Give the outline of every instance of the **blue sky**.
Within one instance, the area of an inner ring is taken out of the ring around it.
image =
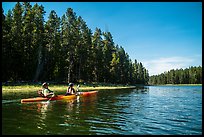
[[[123,47],[133,61],[136,59],[143,64],[145,68],[149,71],[150,76],[152,75],[159,74],[172,69],[187,68],[190,66],[202,66],[202,2],[37,2],[39,5],[43,5],[46,12],[45,21],[51,10],[55,10],[60,18],[66,12],[67,8],[72,8],[77,15],[82,17],[94,34],[96,26],[103,31],[110,31],[116,44]],[[4,10],[4,14],[6,14],[8,10],[13,8],[16,2],[2,2],[2,6]],[[30,2],[33,6],[36,3]]]

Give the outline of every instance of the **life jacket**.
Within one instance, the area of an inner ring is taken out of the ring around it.
[[[67,92],[67,93],[72,94],[76,93],[75,92],[74,88],[68,87]]]
[[[38,90],[38,95],[42,97],[45,97],[44,93],[42,92],[46,89],[41,89],[43,90]],[[52,91],[48,89],[47,88],[48,92],[48,93],[52,93],[54,91]]]
[[[38,92],[37,92],[40,97],[45,97],[43,93],[42,94],[42,90],[38,90]]]

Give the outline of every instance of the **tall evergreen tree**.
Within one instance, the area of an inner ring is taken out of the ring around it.
[[[67,69],[68,71],[69,56],[67,55],[69,55],[68,51],[69,37],[70,33],[69,35],[69,30],[67,18],[65,14],[61,17],[61,25],[59,26],[61,26],[60,30],[61,28],[61,32],[60,36],[61,40],[60,44],[61,42],[61,47],[60,62],[60,68],[61,70],[60,77],[66,77],[63,75],[68,74]],[[62,80],[67,80],[67,76],[66,78],[62,78]]]
[[[33,38],[33,50],[35,54],[31,57],[31,61],[33,62],[33,73],[35,70],[34,76],[33,74],[32,79],[37,80],[38,80],[40,76],[40,79],[41,79],[46,77],[46,80],[48,80],[50,79],[47,79],[47,74],[45,70],[43,74],[42,72],[44,67],[43,65],[45,64],[46,66],[47,62],[47,57],[46,57],[48,54],[45,45],[45,38],[44,21],[44,17],[43,17],[45,13],[44,8],[42,5],[40,6],[37,4],[35,4],[32,9],[32,11],[34,15],[34,21]],[[41,74],[41,78],[40,75],[40,73]]]
[[[90,64],[90,68],[91,72],[89,71],[92,77],[92,81],[99,82],[99,81],[102,82],[103,80],[104,61],[103,54],[102,50],[104,45],[103,46],[102,39],[102,33],[100,29],[98,28],[97,27],[92,38],[92,46],[90,52],[89,60]]]
[[[110,63],[112,59],[112,55],[114,44],[112,36],[110,32],[104,32],[103,34],[104,40],[103,38],[103,43],[104,45],[102,51],[103,51],[104,65],[104,75],[103,73],[104,79],[103,77],[104,81],[105,82],[111,82],[109,81],[110,71],[109,73],[110,67]]]
[[[88,68],[87,66],[88,64],[88,56],[92,42],[91,39],[91,35],[92,35],[91,31],[86,24],[86,23],[82,18],[80,15],[77,19],[77,23],[78,27],[76,28],[80,29],[78,31],[78,41],[76,51],[76,57],[78,64],[77,62],[76,67],[77,73],[76,71],[77,76],[77,78],[76,76],[77,81],[85,80],[86,78],[87,73],[86,72]]]
[[[14,73],[14,75],[12,76],[14,80],[22,80],[23,72],[23,70],[21,68],[21,64],[23,64],[22,60],[23,56],[22,50],[23,48],[22,31],[22,15],[23,11],[22,6],[18,1],[13,10],[13,18],[11,30],[11,37],[12,41],[11,45],[12,55],[12,70]]]
[[[112,54],[112,58],[110,66],[111,68],[110,69],[111,77],[111,81],[115,82],[114,81],[116,82],[114,83],[119,83],[118,79],[119,75],[118,76],[119,72],[119,68],[120,70],[119,65],[120,61],[119,54],[117,50],[118,50],[118,45],[117,45],[115,50]]]
[[[45,25],[45,34],[46,48],[48,53],[47,60],[47,66],[46,71],[49,72],[48,75],[49,79],[54,79],[59,78],[59,67],[57,67],[61,64],[59,64],[60,60],[58,59],[60,59],[59,54],[60,56],[60,18],[59,18],[54,10],[52,10],[49,15],[48,20]]]
[[[34,52],[33,47],[34,47],[33,43],[33,39],[34,21],[34,14],[32,10],[32,7],[29,2],[24,2],[23,5],[24,12],[23,13],[23,30],[22,34],[23,42],[23,59],[23,63],[21,64],[24,71],[25,76],[24,77],[25,80],[29,80],[32,79],[33,69],[32,68],[34,67],[33,64],[32,56]]]

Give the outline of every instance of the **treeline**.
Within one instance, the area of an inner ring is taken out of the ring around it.
[[[150,76],[149,80],[149,84],[151,85],[160,84],[202,84],[202,68],[201,66],[195,67],[191,66],[191,67],[184,69],[177,69],[175,70],[173,69],[167,72],[162,73],[162,74]]]
[[[5,15],[2,7],[2,81],[55,81],[78,82],[100,82],[124,84],[148,84],[149,76],[148,72],[142,64],[136,60],[132,61],[122,46],[114,43],[113,38],[110,32],[103,32],[98,28],[96,28],[94,34],[88,27],[81,16],[77,16],[73,9],[69,8],[60,19],[54,10],[51,11],[47,21],[44,20],[45,11],[43,6],[36,3],[33,7],[29,2],[17,2],[14,8],[6,13]]]

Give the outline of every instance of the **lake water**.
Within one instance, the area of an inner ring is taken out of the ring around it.
[[[202,86],[148,86],[135,89],[123,90],[101,90],[95,95],[80,98],[67,101],[52,101],[48,103],[44,102],[32,103],[20,103],[21,98],[33,97],[29,95],[9,95],[3,96],[2,105],[2,134],[5,135],[9,134],[24,135],[202,135]]]

